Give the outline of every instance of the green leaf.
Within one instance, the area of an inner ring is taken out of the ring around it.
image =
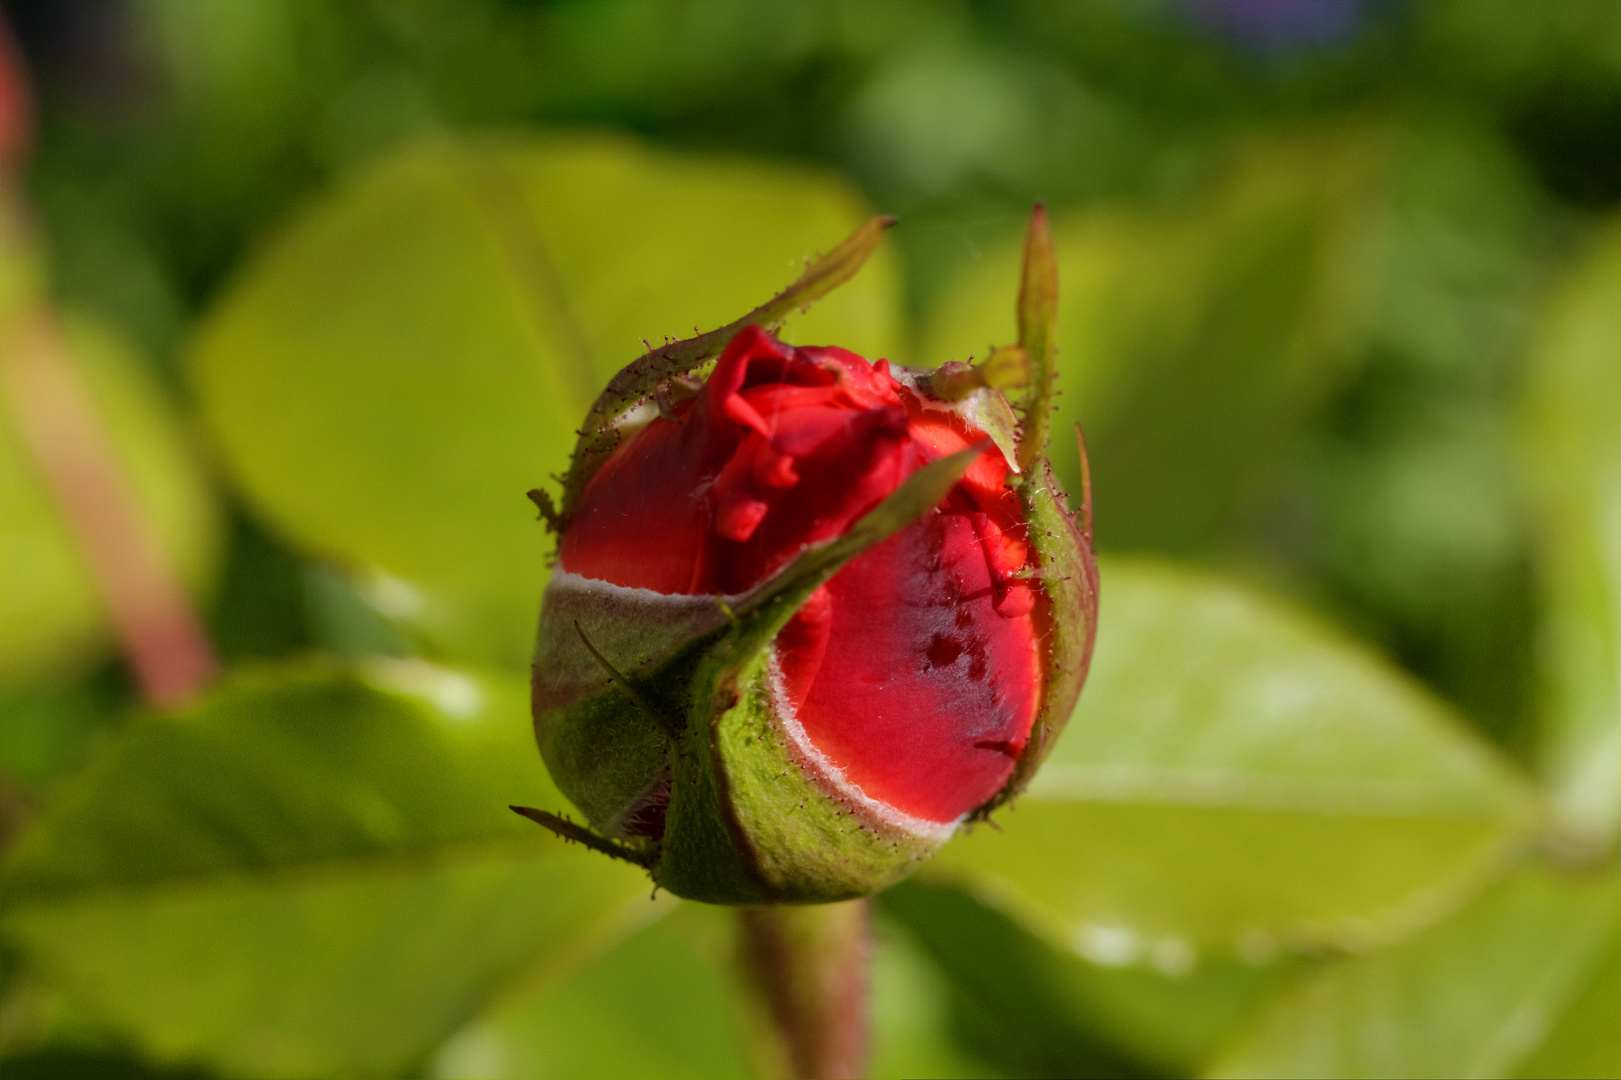
[[[1621,926],[1612,924],[1607,953],[1592,965],[1584,986],[1566,1002],[1562,1011],[1535,1052],[1520,1065],[1516,1075],[1523,1078],[1601,1079],[1621,1075],[1621,1038],[1617,1035],[1615,1019],[1621,1012]]]
[[[1592,852],[1613,849],[1621,816],[1621,419],[1621,322],[1616,300],[1621,294],[1621,222],[1611,220],[1588,254],[1554,292],[1530,360],[1521,425],[1539,543],[1539,577],[1543,592],[1540,657],[1547,693],[1543,711],[1541,761],[1566,840]]]
[[[1371,312],[1356,336],[1369,362],[1320,417],[1302,445],[1279,464],[1281,482],[1266,513],[1274,538],[1270,546],[1317,579],[1320,589],[1359,612],[1359,622],[1400,653],[1411,668],[1503,746],[1527,749],[1534,632],[1529,614],[1529,529],[1512,482],[1516,464],[1507,408],[1542,267],[1536,192],[1528,187],[1522,159],[1489,130],[1471,123],[1433,118],[1403,135],[1374,227],[1364,231],[1362,246],[1374,254],[1368,269]]]
[[[1311,139],[1276,139],[1246,147],[1222,181],[1197,203],[1166,210],[1102,210],[1055,216],[1052,228],[1058,263],[1057,368],[1059,379],[1054,431],[1067,432],[1078,421],[1087,433],[1103,545],[1192,549],[1216,535],[1280,448],[1346,372],[1345,328],[1359,308],[1344,242],[1349,215],[1363,198],[1378,145],[1363,133]],[[926,330],[923,356],[929,364],[986,355],[988,347],[1015,340],[1014,317],[1008,298],[1020,279],[1020,252],[1010,236],[1008,246],[989,255],[945,294]],[[1072,493],[1080,489],[1080,466],[1073,437],[1055,438],[1051,454],[1060,478]]]
[[[207,1072],[191,1069],[175,1070],[154,1068],[144,1062],[125,1054],[99,1049],[49,1048],[0,1059],[8,1080],[63,1080],[80,1077],[95,1077],[99,1080],[214,1080]]]
[[[450,1039],[434,1057],[431,1075],[446,1077],[521,1078],[572,1077],[747,1077],[769,1072],[763,1004],[753,999],[738,967],[736,915],[732,909],[682,902],[666,894],[642,911],[650,923],[612,947],[573,966],[552,966],[538,971]],[[950,1033],[950,988],[928,956],[889,920],[877,919],[876,945],[872,975],[872,1077],[979,1077],[998,1073],[984,1061],[963,1050]]]
[[[541,768],[530,739],[522,687],[403,660],[350,670],[319,666],[264,670],[236,677],[189,714],[138,723],[69,784],[20,839],[4,866],[0,930],[41,970],[64,985],[159,1061],[196,1061],[227,1072],[259,1076],[400,1075],[481,1008],[491,993],[539,962],[608,940],[645,905],[645,876],[557,840],[507,811],[510,802],[565,806]]]
[[[1172,976],[1151,970],[1104,967],[1055,948],[991,906],[960,889],[910,881],[881,894],[882,909],[901,924],[948,977],[955,1031],[980,1055],[999,1064],[1009,1075],[1084,1076],[1183,1075],[1196,1071],[1217,1043],[1265,998],[1282,973],[1283,965],[1261,968],[1234,961],[1212,963]]]
[[[637,1076],[667,1078],[745,1078],[758,1074],[749,1057],[748,1017],[733,968],[731,910],[684,903],[668,896],[645,911],[655,921],[574,970],[549,973],[500,1003],[456,1035],[435,1055],[433,1076],[523,1079]]]
[[[1385,662],[1286,605],[1227,581],[1146,561],[1110,561],[1102,569],[1100,628],[1091,673],[1075,715],[1028,792],[993,822],[951,842],[928,872],[964,879],[1046,933],[1100,962],[1187,970],[1204,954],[1265,958],[1280,946],[1363,946],[1426,922],[1476,888],[1534,823],[1535,804],[1525,781],[1464,729],[1441,703]]]
[[[103,604],[83,554],[21,440],[9,402],[0,402],[0,561],[6,578],[0,593],[0,688],[21,689],[56,683],[80,672],[106,654],[112,636]],[[64,319],[64,336],[139,507],[147,514],[170,559],[193,593],[205,592],[213,579],[221,545],[221,519],[208,479],[178,415],[146,365],[119,337],[94,321],[70,316]]]
[[[352,567],[381,610],[410,624],[446,653],[521,666],[527,662],[549,544],[523,494],[565,470],[577,427],[608,378],[651,346],[729,322],[796,278],[807,255],[831,247],[869,216],[846,184],[823,172],[654,151],[624,139],[579,136],[417,147],[334,194],[291,228],[236,284],[197,336],[190,363],[203,415],[244,491],[261,512],[297,542]],[[803,343],[839,344],[873,356],[892,355],[899,338],[894,267],[882,248],[864,272],[787,329]]]
[[[111,680],[104,678],[39,693],[7,695],[0,699],[0,774],[37,791],[72,772],[115,727],[125,706],[124,695],[106,685]]]
[[[1272,1002],[1218,1060],[1210,1074],[1220,1077],[1426,1077],[1515,1075],[1588,1076],[1614,1076],[1621,1067],[1621,1041],[1615,1034],[1616,973],[1614,952],[1621,923],[1621,878],[1612,872],[1599,876],[1565,876],[1533,863],[1498,884],[1456,916],[1399,945],[1364,956],[1342,959],[1300,980]]]
[[[962,1045],[953,1032],[953,1014],[960,1006],[951,982],[931,956],[880,902],[874,922],[876,948],[872,968],[872,1042],[869,1075],[876,1080],[896,1078],[982,1078],[1008,1075]]]

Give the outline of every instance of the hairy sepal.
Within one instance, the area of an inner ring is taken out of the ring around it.
[[[956,415],[971,428],[984,432],[1001,453],[1012,471],[1018,472],[1018,419],[1005,394],[995,387],[981,386],[957,397],[944,397],[937,393],[935,374],[937,369],[897,367],[891,367],[891,372],[897,380],[911,389],[926,409]]]
[[[1035,464],[1036,475],[1027,475],[1015,488],[1024,510],[1036,583],[1038,640],[1043,642],[1043,691],[1027,744],[1002,790],[970,816],[980,821],[1024,790],[1061,734],[1075,708],[1089,668],[1096,637],[1099,595],[1099,580],[1090,527],[1090,490],[1085,493],[1079,520],[1067,509],[1067,499],[1045,458]]]
[[[949,838],[955,827],[920,823],[920,828],[832,784],[790,730],[793,723],[773,685],[771,647],[753,650],[742,670],[734,668],[725,646],[699,661],[690,688],[695,703],[708,700],[709,716],[691,725],[679,745],[663,846],[651,873],[658,885],[689,899],[721,904],[824,903],[870,895],[905,877]]]
[[[683,717],[664,702],[649,709],[652,699],[617,684],[604,662],[639,686],[691,643],[714,633],[728,622],[723,597],[669,595],[602,582],[557,570],[547,584],[538,631],[532,682],[532,706],[537,743],[555,781],[596,830],[615,840],[638,842],[628,830],[631,818],[667,783],[671,739],[683,731]]]

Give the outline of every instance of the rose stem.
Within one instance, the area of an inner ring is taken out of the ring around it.
[[[829,1080],[864,1076],[867,1065],[871,944],[871,901],[863,899],[825,905],[756,907],[739,909],[744,967],[753,987],[765,1002],[786,1062],[796,1080]]]
[[[148,516],[136,499],[54,314],[41,304],[14,307],[0,326],[0,398],[13,412],[23,447],[38,469],[86,560],[143,697],[160,706],[178,705],[198,695],[219,669],[212,646]],[[32,122],[29,87],[6,18],[0,14],[0,258],[26,264],[34,254],[20,199],[19,168],[29,151]]]
[[[55,318],[43,307],[13,317],[0,342],[0,376],[24,445],[63,514],[89,566],[143,697],[159,706],[181,705],[201,691],[217,672],[213,649],[151,523],[135,498]]]

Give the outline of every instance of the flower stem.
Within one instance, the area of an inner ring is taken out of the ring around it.
[[[215,675],[218,666],[211,644],[145,509],[139,504],[53,315],[43,306],[10,319],[0,339],[0,403],[10,403],[21,438],[83,553],[144,699],[159,706],[181,706],[201,692]]]
[[[867,1064],[870,966],[871,956],[871,901],[865,899],[825,905],[756,907],[739,909],[745,972],[766,1006],[785,1062],[796,1080],[828,1080],[864,1076]]]

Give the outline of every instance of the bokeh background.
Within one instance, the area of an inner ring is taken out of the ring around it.
[[[1615,871],[1621,729],[1621,5],[1608,0],[1157,0],[1036,3],[6,1],[24,97],[0,104],[7,210],[0,319],[51,311],[148,520],[203,614],[226,680],[188,721],[145,714],[76,541],[26,440],[18,391],[0,423],[0,884],[0,1069],[8,1076],[753,1075],[767,1067],[723,913],[646,896],[645,884],[482,815],[548,789],[527,742],[521,680],[548,547],[522,494],[562,469],[584,405],[642,343],[713,328],[763,300],[872,212],[900,217],[873,266],[787,334],[920,365],[967,359],[1011,338],[1018,246],[1032,202],[1048,204],[1061,260],[1059,477],[1079,490],[1072,423],[1086,429],[1104,568],[1099,666],[1045,790],[880,902],[875,1072],[884,1075],[1613,1075],[1621,1070],[1621,888]]]

